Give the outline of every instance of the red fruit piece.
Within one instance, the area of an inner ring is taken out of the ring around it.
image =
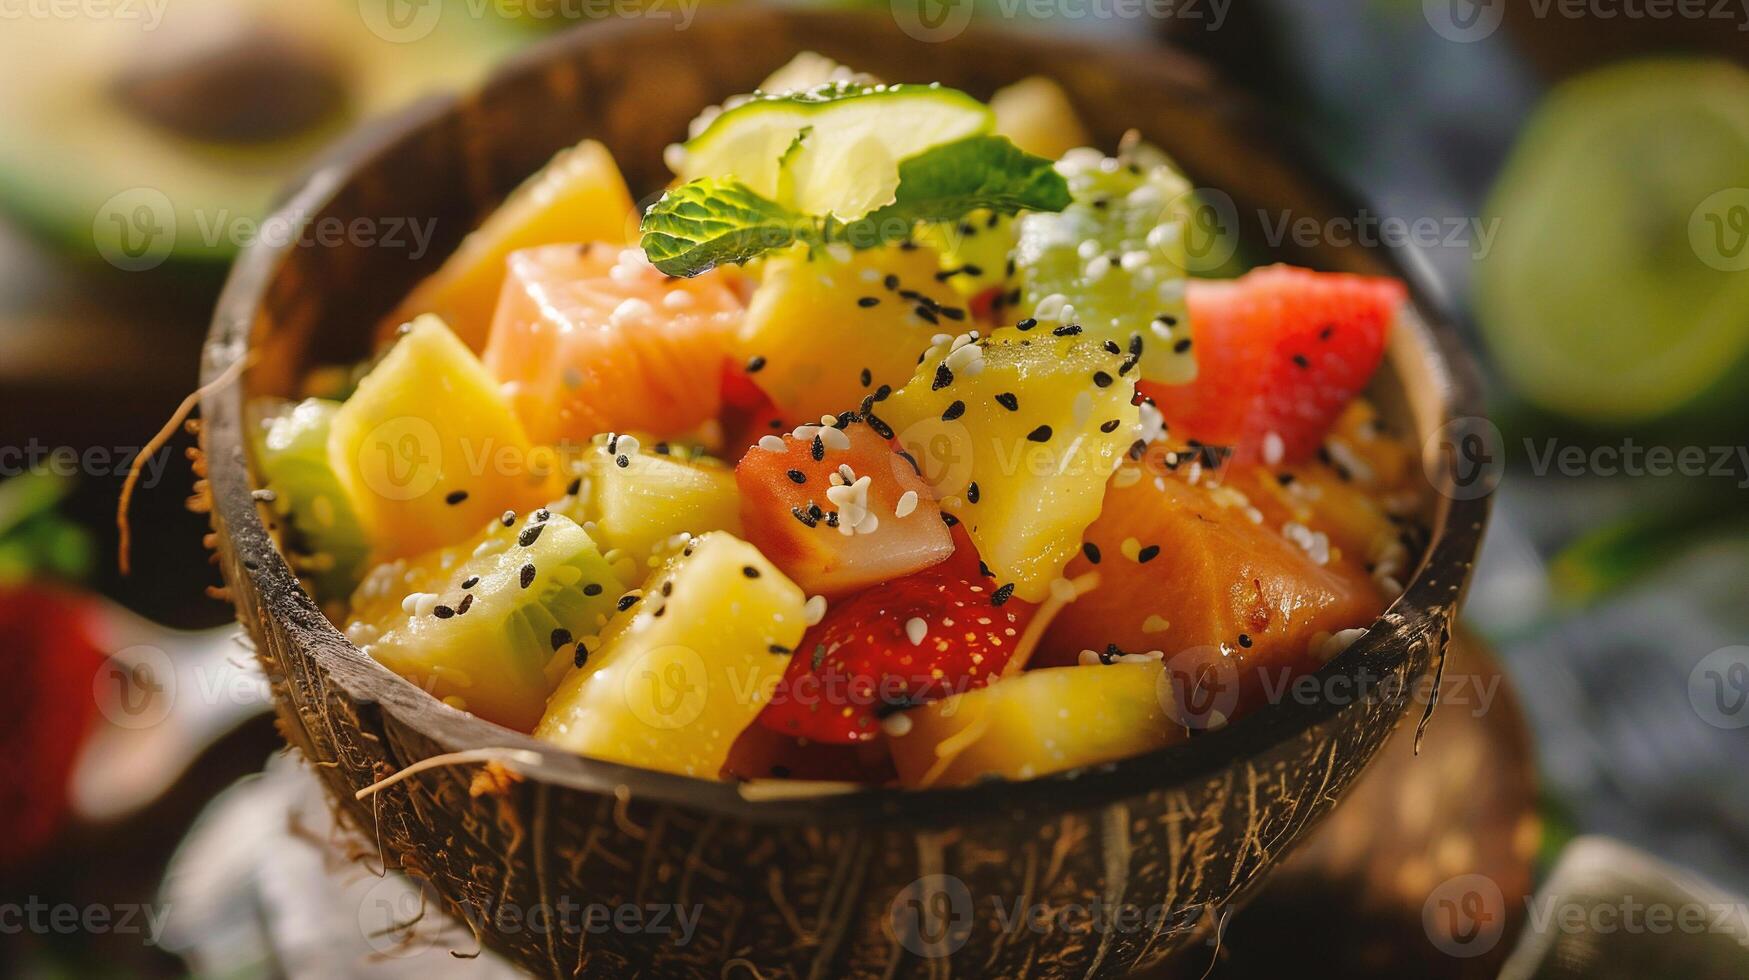
[[[1315,272],[1286,266],[1270,266],[1231,281],[1190,281],[1188,302],[1198,366],[1198,378],[1186,385],[1141,384],[1142,391],[1153,398],[1174,436],[1234,448],[1236,460],[1294,463],[1311,457],[1344,407],[1364,388],[1380,362],[1391,324],[1407,293],[1402,283],[1392,279]]]
[[[981,687],[998,677],[1015,650],[1035,608],[981,582],[945,570],[935,569],[865,591],[831,608],[823,620],[805,634],[759,723],[778,733],[836,744],[869,741],[880,733],[880,720],[896,708],[930,702]]]
[[[895,453],[885,437],[858,421],[843,428],[815,425],[763,440],[748,451],[736,467],[743,527],[748,540],[808,593],[830,596],[848,595],[878,583],[900,578],[946,560],[954,548],[930,489],[907,459]]]

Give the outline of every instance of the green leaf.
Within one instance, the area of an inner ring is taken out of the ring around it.
[[[698,179],[670,191],[645,214],[640,227],[642,245],[650,262],[660,271],[673,276],[693,277],[720,264],[740,264],[769,251],[817,238],[815,222],[756,193],[732,177]]]
[[[981,209],[1009,216],[1023,211],[1058,212],[1072,201],[1067,184],[1050,160],[1024,152],[1003,136],[974,136],[929,149],[899,164],[899,182],[893,202],[852,223],[831,228],[832,237],[863,249],[911,237],[918,223],[952,222]]]

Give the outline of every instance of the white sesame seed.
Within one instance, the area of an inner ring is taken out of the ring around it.
[[[822,596],[816,595],[809,598],[804,605],[803,611],[806,624],[810,626],[818,624],[822,620],[827,609],[827,600]]]
[[[1265,433],[1261,447],[1263,459],[1266,464],[1272,466],[1279,464],[1284,455],[1285,447],[1281,437],[1275,430]]]
[[[918,504],[918,494],[913,490],[907,490],[900,498],[895,507],[895,517],[902,519],[914,512]]]
[[[883,732],[890,737],[903,737],[911,731],[913,723],[908,714],[900,713],[890,716],[882,721]]]
[[[912,617],[907,621],[905,628],[908,639],[915,646],[920,645],[928,633],[928,625],[921,617]]]
[[[787,451],[787,443],[780,437],[773,435],[767,435],[760,438],[757,444],[760,449],[775,453],[782,453]]]

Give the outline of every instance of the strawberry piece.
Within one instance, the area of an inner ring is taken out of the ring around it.
[[[1188,303],[1198,365],[1197,379],[1185,385],[1141,384],[1142,393],[1152,397],[1174,436],[1232,448],[1238,462],[1294,463],[1312,457],[1343,408],[1363,389],[1380,363],[1391,324],[1407,293],[1398,280],[1270,266],[1231,281],[1190,281]]]
[[[778,733],[834,744],[870,741],[880,733],[880,720],[897,709],[938,700],[983,686],[998,677],[1014,652],[1035,607],[993,589],[986,582],[937,568],[865,591],[831,608],[804,636],[759,723]],[[922,630],[910,624],[920,619]]]
[[[848,595],[876,584],[903,577],[946,560],[954,549],[930,488],[908,460],[894,452],[887,439],[865,423],[855,422],[841,428],[818,426],[800,429],[804,437],[788,434],[773,437],[782,442],[782,452],[756,444],[735,467],[745,537],[806,592],[832,597]]]

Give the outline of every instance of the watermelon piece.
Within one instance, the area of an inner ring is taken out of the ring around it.
[[[864,422],[852,422],[842,426],[806,425],[786,434],[766,436],[743,457],[735,470],[742,501],[741,520],[749,540],[808,593],[832,597],[850,594],[872,585],[907,575],[947,560],[954,548],[930,488],[907,459],[894,452],[888,440]]]
[[[638,250],[597,243],[542,246],[513,253],[483,359],[491,374],[506,385],[518,415],[535,443],[581,445],[602,432],[635,431],[661,437],[679,437],[718,415],[722,402],[722,365],[744,308],[734,271],[714,272],[687,279],[673,279],[655,270]]]
[[[1191,281],[1188,302],[1198,366],[1196,380],[1179,386],[1143,382],[1139,388],[1153,399],[1174,436],[1232,448],[1238,462],[1294,463],[1313,457],[1334,420],[1368,382],[1381,361],[1391,325],[1408,294],[1397,280],[1270,266],[1233,281]]]

